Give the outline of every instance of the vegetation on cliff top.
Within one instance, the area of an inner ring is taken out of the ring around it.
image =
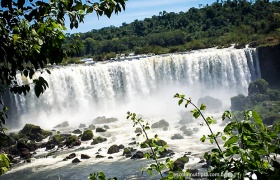
[[[99,30],[93,30],[89,32],[69,35],[67,39],[67,44],[71,44],[78,41],[80,44],[80,52],[75,55],[78,57],[84,56],[93,57],[98,60],[107,59],[114,57],[119,53],[126,53],[135,52],[136,54],[149,53],[155,53],[157,54],[175,52],[193,49],[207,48],[216,46],[221,47],[227,47],[234,43],[237,48],[241,48],[248,44],[253,47],[270,44],[278,44],[280,35],[280,2],[275,1],[271,2],[257,1],[253,3],[246,1],[225,1],[222,3],[215,3],[199,8],[192,8],[185,12],[176,13],[163,11],[159,13],[159,16],[153,16],[142,21],[136,20],[129,24],[124,23],[119,27],[110,26]],[[73,58],[71,61],[74,62]]]

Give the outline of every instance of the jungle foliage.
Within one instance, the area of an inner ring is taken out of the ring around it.
[[[213,47],[227,47],[234,43],[237,48],[241,48],[248,44],[253,47],[270,44],[276,44],[279,42],[280,14],[280,2],[276,1],[268,2],[259,0],[254,2],[248,1],[232,1],[228,0],[221,2],[217,2],[210,5],[200,6],[200,8],[191,8],[186,12],[177,13],[164,11],[160,12],[158,16],[154,16],[140,20],[136,20],[129,24],[124,23],[119,27],[110,26],[97,30],[91,30],[90,32],[73,34],[67,37],[67,44],[72,44],[79,40],[81,51],[74,56],[81,57],[93,57],[98,60],[114,58],[117,54],[135,52],[136,54],[151,53],[159,54]]]

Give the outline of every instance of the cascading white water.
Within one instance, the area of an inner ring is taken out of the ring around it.
[[[97,63],[89,66],[83,65],[72,66],[53,68],[50,75],[46,74],[41,75],[49,82],[49,88],[38,98],[32,93],[26,96],[12,95],[15,107],[12,107],[14,113],[20,120],[21,126],[27,122],[37,124],[49,128],[53,127],[54,125],[66,120],[76,123],[87,122],[100,115],[113,116],[125,116],[126,111],[133,110],[146,114],[154,114],[167,113],[166,111],[172,111],[172,107],[177,106],[176,103],[170,104],[168,99],[171,99],[175,93],[183,93],[196,99],[202,96],[209,95],[225,101],[227,105],[230,97],[240,93],[247,94],[247,88],[250,82],[255,79],[260,77],[257,54],[256,49],[238,49],[229,48],[227,49],[210,49],[190,52],[186,54],[172,54],[161,56],[143,57],[139,59],[119,61],[104,63]]]

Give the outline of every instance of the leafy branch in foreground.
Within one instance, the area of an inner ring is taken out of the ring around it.
[[[220,132],[214,134],[209,125],[215,121],[210,118],[205,119],[201,111],[206,109],[206,107],[203,103],[199,108],[192,103],[190,99],[185,99],[185,95],[176,94],[174,97],[179,99],[178,105],[180,105],[185,101],[185,108],[190,104],[196,108],[192,112],[194,117],[197,118],[201,115],[208,127],[211,133],[209,136],[211,143],[216,142],[218,148],[213,148],[210,152],[206,152],[204,156],[206,160],[210,161],[211,165],[209,172],[212,173],[216,173],[217,177],[209,177],[207,178],[224,179],[243,179],[246,177],[251,179],[254,174],[259,179],[280,178],[280,170],[279,172],[280,165],[277,160],[277,156],[280,152],[279,143],[280,143],[278,135],[280,130],[280,124],[276,123],[271,128],[264,125],[258,113],[251,111],[244,111],[244,119],[239,121],[234,117],[235,120],[227,124],[224,129],[224,135]],[[222,116],[222,120],[229,119],[233,119],[232,115],[229,111],[225,111]],[[217,140],[216,137],[221,137],[225,142],[222,150]],[[205,134],[201,139],[203,143],[206,138]]]

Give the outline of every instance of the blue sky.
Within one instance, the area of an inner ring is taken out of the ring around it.
[[[207,4],[211,4],[217,0],[128,0],[126,3],[126,10],[116,15],[115,14],[109,19],[106,17],[100,17],[99,20],[95,14],[87,16],[84,22],[84,24],[80,24],[78,29],[73,29],[67,32],[73,33],[80,32],[87,32],[93,29],[99,29],[103,27],[107,27],[112,25],[117,27],[122,25],[123,22],[129,23],[134,21],[136,19],[141,20],[152,17],[154,15],[159,15],[159,11],[175,12],[177,13],[181,11],[186,12],[189,8],[194,7],[198,8],[200,4],[206,5]]]

